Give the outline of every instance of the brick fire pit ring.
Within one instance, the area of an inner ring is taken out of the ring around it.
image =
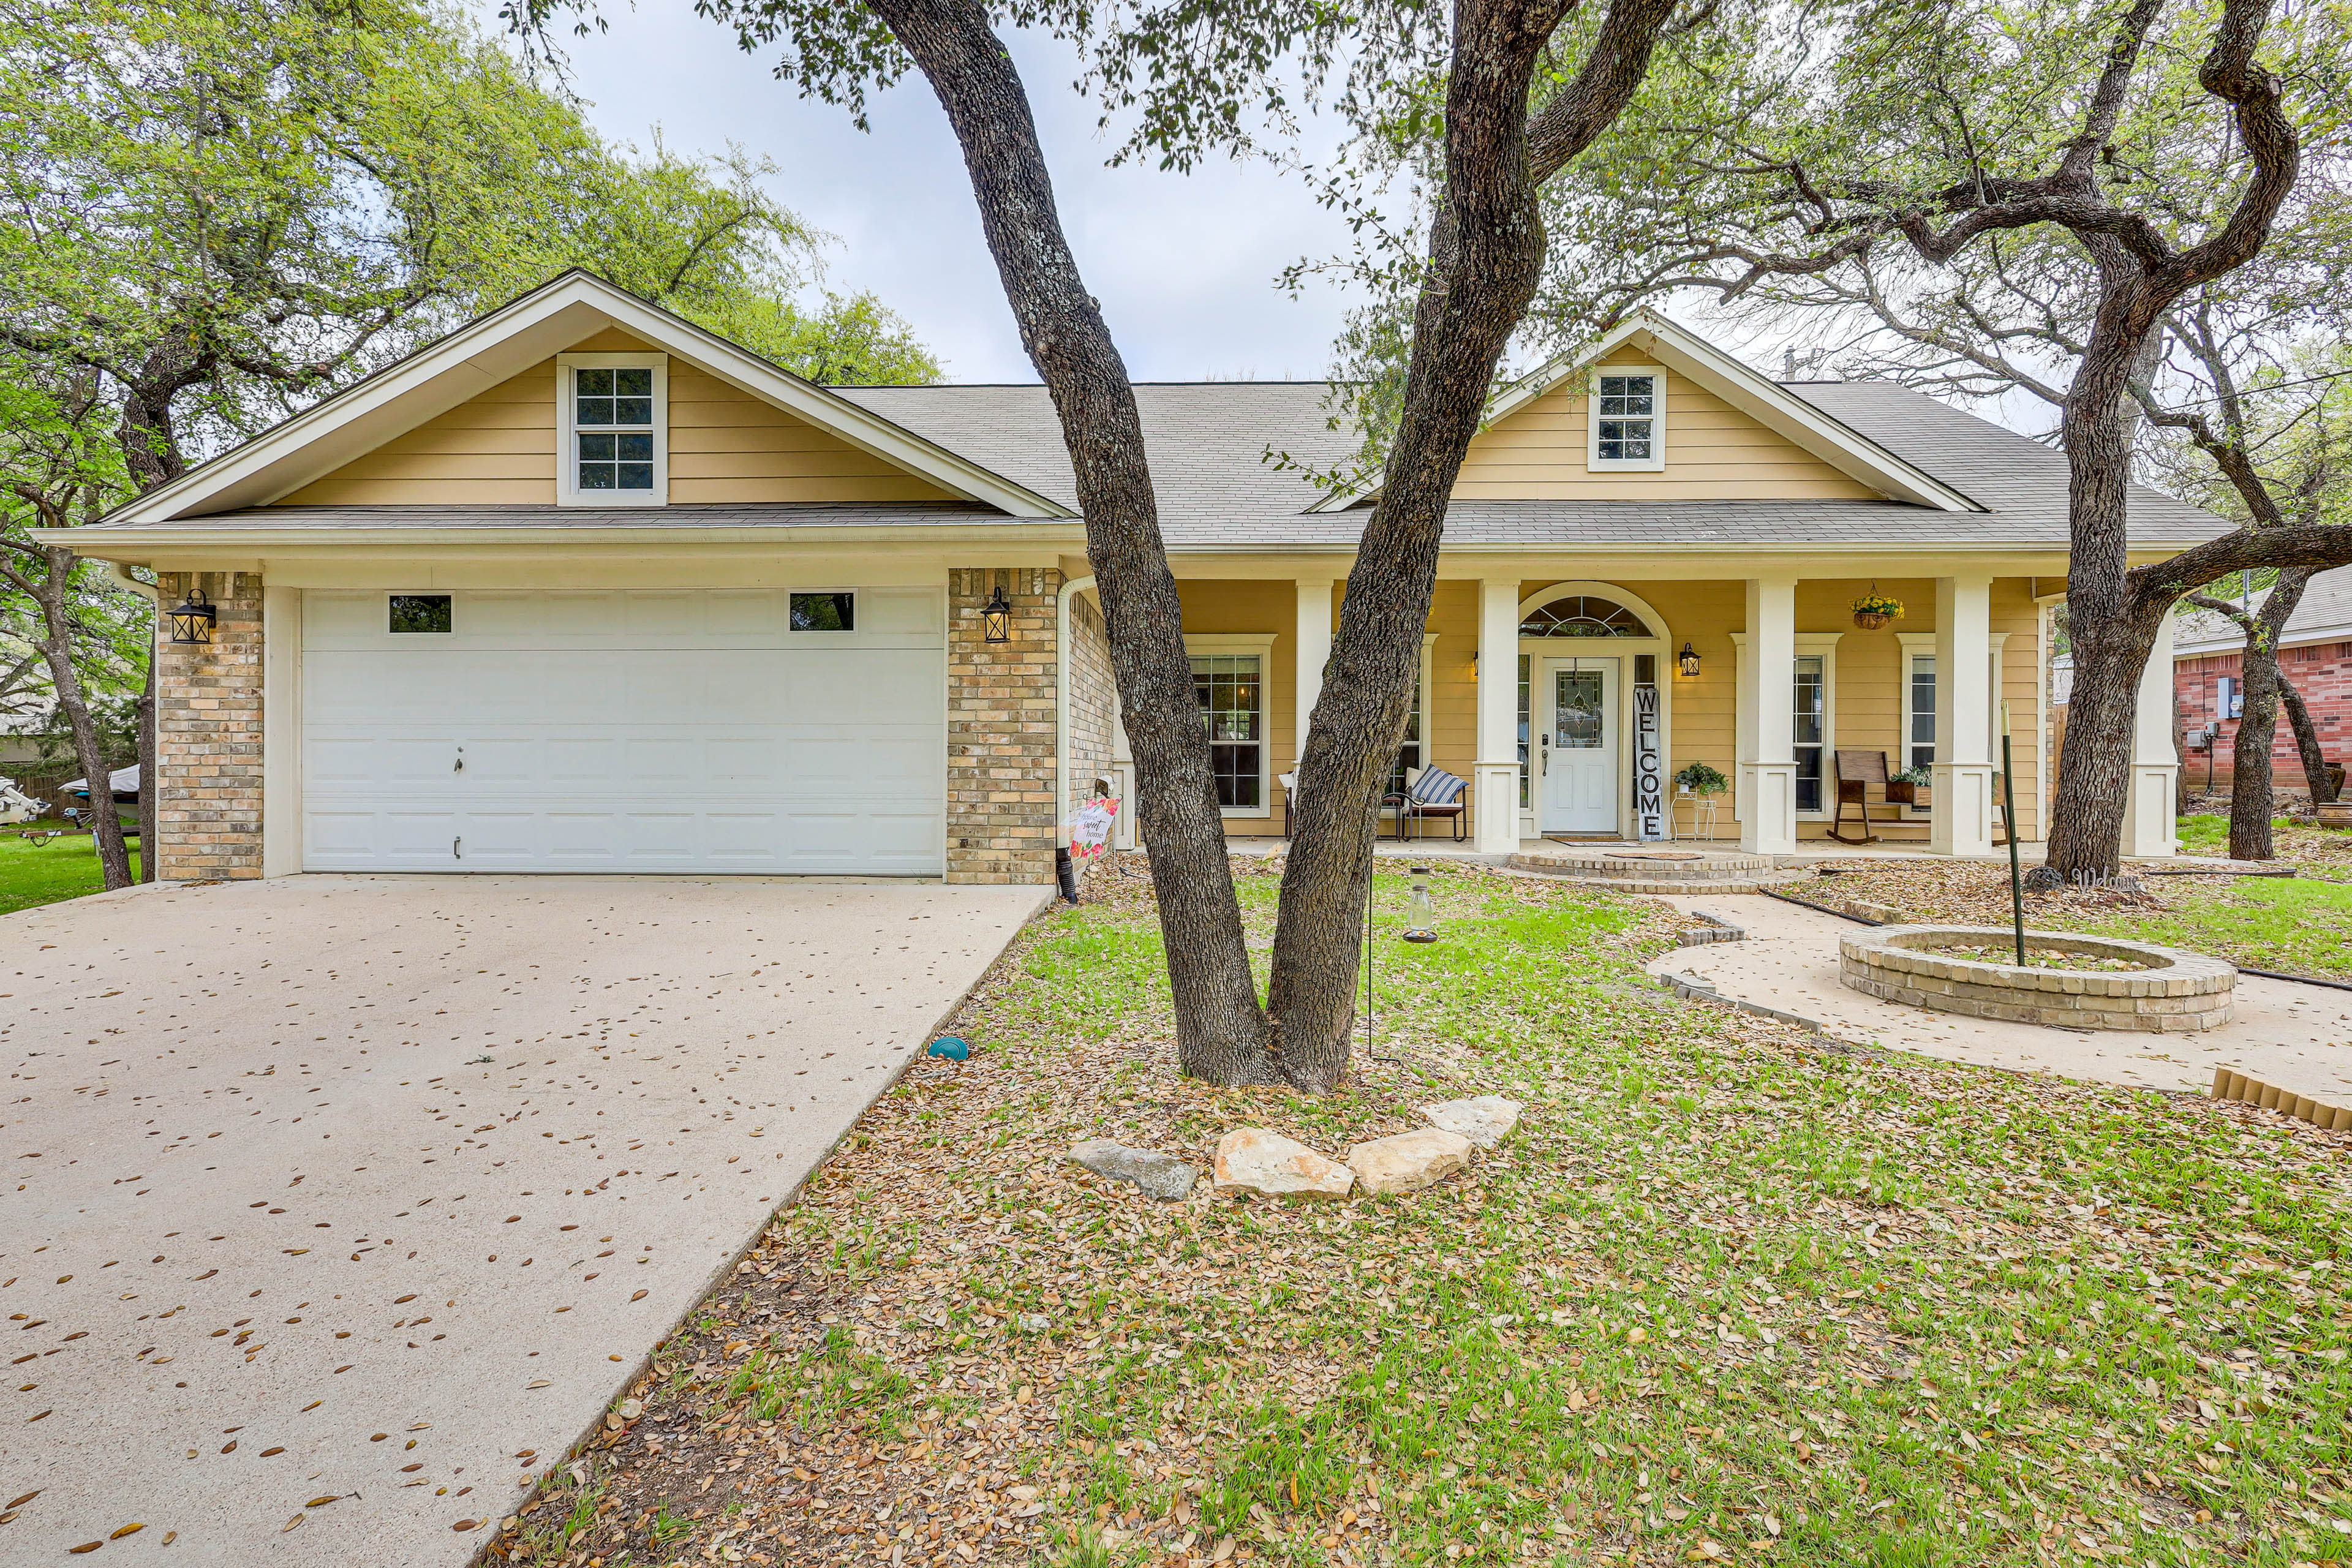
[[[1889,1001],[1947,1013],[2068,1028],[2194,1033],[2229,1022],[2237,970],[2226,961],[2155,945],[2101,937],[2029,931],[2025,935],[2029,960],[2036,951],[2123,960],[2141,966],[2125,971],[2082,971],[1990,962],[1956,951],[1963,946],[2001,948],[2013,943],[2013,932],[2005,928],[1912,924],[1841,937],[1840,974],[1844,986]]]

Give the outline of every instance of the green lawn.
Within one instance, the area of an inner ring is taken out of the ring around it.
[[[15,836],[19,828],[0,829],[0,914],[76,898],[102,889],[102,878],[94,846],[86,834],[56,840],[39,848]],[[132,863],[135,875],[139,852],[132,848]],[[51,827],[55,823],[24,826]]]
[[[1717,1561],[1915,1568],[2107,1561],[2146,1564],[2352,1563],[2352,1204],[2345,1141],[2242,1107],[1834,1048],[1774,1024],[1667,997],[1637,973],[1678,918],[1657,907],[1460,868],[1438,872],[1441,942],[1397,942],[1403,881],[1380,878],[1381,1047],[1344,1093],[1311,1101],[1277,1090],[1221,1091],[1175,1075],[1156,921],[1136,890],[1041,919],[959,1016],[972,1060],[920,1063],[868,1113],[730,1279],[656,1353],[655,1365],[588,1454],[584,1487],[556,1472],[492,1550],[516,1563],[980,1565],[1654,1563]],[[1517,1138],[1439,1188],[1396,1199],[1151,1204],[1066,1161],[1073,1140],[1107,1136],[1206,1164],[1223,1131],[1268,1125],[1327,1152],[1416,1124],[1418,1104],[1486,1090],[1526,1103]],[[1236,862],[1254,936],[1270,927],[1274,876]]]
[[[2172,907],[2159,911],[2140,910],[2110,918],[2077,921],[2074,929],[2151,942],[2222,957],[2247,967],[2352,980],[2352,884],[2303,879],[2196,879],[2196,884],[2164,889]]]

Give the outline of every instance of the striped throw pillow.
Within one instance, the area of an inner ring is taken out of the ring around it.
[[[1415,804],[1426,805],[1449,805],[1457,800],[1466,788],[1466,781],[1439,767],[1433,766],[1424,770],[1412,786],[1408,798]]]

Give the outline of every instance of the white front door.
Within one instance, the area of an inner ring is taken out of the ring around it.
[[[1544,658],[1544,702],[1549,721],[1540,736],[1544,773],[1541,831],[1609,835],[1619,830],[1618,718],[1619,661],[1618,658]]]

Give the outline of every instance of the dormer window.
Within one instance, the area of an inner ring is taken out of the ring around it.
[[[579,353],[558,356],[561,440],[558,501],[577,506],[659,505],[667,503],[667,356],[658,354]]]
[[[1658,470],[1664,468],[1665,375],[1651,367],[1611,367],[1594,372],[1591,401],[1589,468],[1595,470]]]

